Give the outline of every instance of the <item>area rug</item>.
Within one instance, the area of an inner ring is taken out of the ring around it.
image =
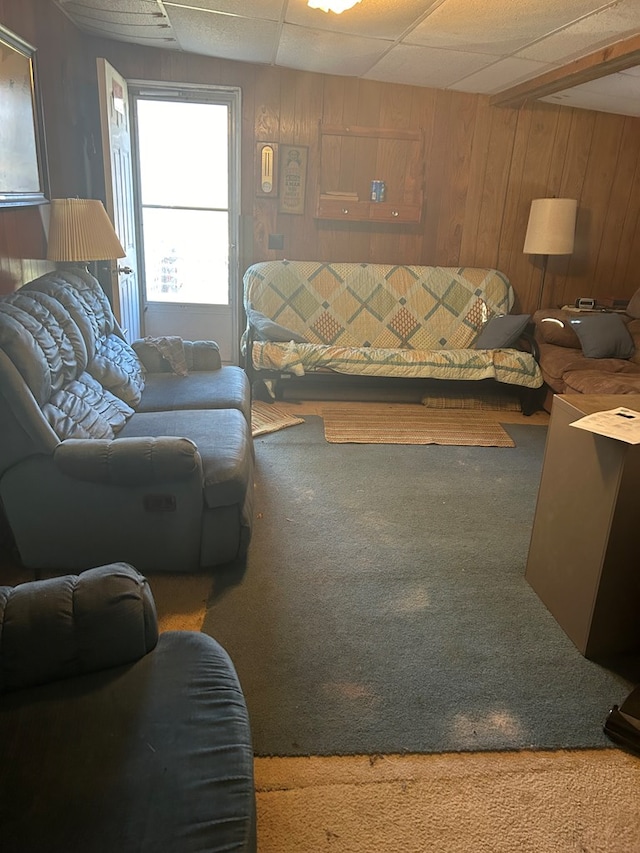
[[[300,424],[304,422],[303,418],[291,415],[289,412],[283,409],[276,404],[272,404],[256,400],[252,402],[252,434],[254,437],[273,432],[292,426]]]
[[[253,536],[246,565],[216,583],[202,628],[224,645],[235,663],[249,706],[255,750],[258,756],[345,755],[609,747],[601,726],[612,703],[621,703],[640,676],[640,660],[627,661],[625,670],[588,661],[580,654],[527,583],[524,574],[546,436],[545,426],[506,425],[516,444],[506,457],[501,448],[326,444],[320,417],[308,416],[302,426],[256,439],[256,483]]]
[[[514,441],[494,418],[482,412],[466,411],[431,410],[421,405],[405,404],[378,404],[362,403],[347,407],[323,407],[324,430],[326,441],[336,443],[421,445],[431,444],[494,447],[514,447]]]

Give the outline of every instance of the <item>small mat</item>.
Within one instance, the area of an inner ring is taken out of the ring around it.
[[[363,405],[359,407],[340,408],[323,407],[325,441],[332,443],[389,444],[424,445],[431,444],[506,447],[515,447],[515,442],[493,418],[477,411],[463,411],[431,410],[419,405],[402,404],[394,405]]]
[[[304,419],[292,415],[276,405],[255,400],[252,404],[252,433],[253,437],[277,431],[292,426],[304,423]]]
[[[458,409],[508,411],[520,411],[522,406],[516,396],[504,394],[490,394],[479,396],[475,395],[448,393],[441,394],[430,394],[423,397],[421,401],[424,406],[435,409]]]

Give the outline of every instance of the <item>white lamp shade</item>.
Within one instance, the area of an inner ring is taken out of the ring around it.
[[[69,198],[70,199],[53,199],[51,203],[47,258],[55,261],[78,262],[108,260],[125,257],[126,253],[119,240],[101,200]]]
[[[577,204],[577,200],[565,198],[542,198],[532,200],[523,252],[527,254],[557,255],[573,253]]]

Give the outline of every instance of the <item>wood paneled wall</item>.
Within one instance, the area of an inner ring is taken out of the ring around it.
[[[579,211],[574,255],[549,258],[544,304],[561,304],[582,296],[631,296],[640,285],[640,119],[537,103],[518,109],[491,107],[485,96],[314,74],[216,59],[81,37],[47,0],[22,0],[19,10],[10,0],[0,0],[0,20],[43,50],[39,61],[48,79],[45,108],[52,180],[57,194],[101,193],[95,85],[95,56],[104,56],[127,78],[240,86],[243,95],[242,162],[243,268],[253,261],[281,257],[309,259],[498,267],[511,279],[518,298],[518,310],[534,310],[541,278],[541,258],[522,254],[530,202],[534,197],[563,196],[578,198]],[[424,129],[424,216],[420,227],[322,221],[313,218],[318,187],[318,123]],[[278,214],[277,200],[256,197],[255,148],[257,140],[309,146],[305,215]],[[268,250],[268,235],[284,234],[284,251]],[[33,11],[49,8],[48,18],[42,22]]]
[[[100,134],[96,131],[97,111],[95,83],[87,71],[91,63],[95,64],[85,39],[75,26],[48,0],[0,0],[0,23],[37,48],[36,60],[43,107],[51,192],[52,197],[89,196],[93,192],[91,160],[99,155]],[[38,217],[28,216],[24,210],[0,209],[0,292],[9,291],[52,268],[52,264],[42,259],[46,251],[35,251],[40,245]],[[23,244],[33,245],[35,258],[19,258]]]

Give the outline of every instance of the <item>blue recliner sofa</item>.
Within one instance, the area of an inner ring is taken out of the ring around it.
[[[213,341],[185,342],[174,339],[126,342],[99,282],[86,271],[75,269],[48,273],[0,300],[0,497],[22,564],[28,568],[76,571],[122,559],[145,571],[196,571],[231,563],[244,557],[251,536],[254,458],[251,433],[250,386],[242,368],[221,364],[218,346]],[[168,352],[159,347],[162,342],[175,345]]]
[[[255,794],[250,726],[243,694],[230,658],[217,641],[199,632],[171,631],[158,634],[155,605],[146,579],[128,564],[116,563],[69,575],[0,588],[0,849],[5,853],[222,853],[256,853]]]

